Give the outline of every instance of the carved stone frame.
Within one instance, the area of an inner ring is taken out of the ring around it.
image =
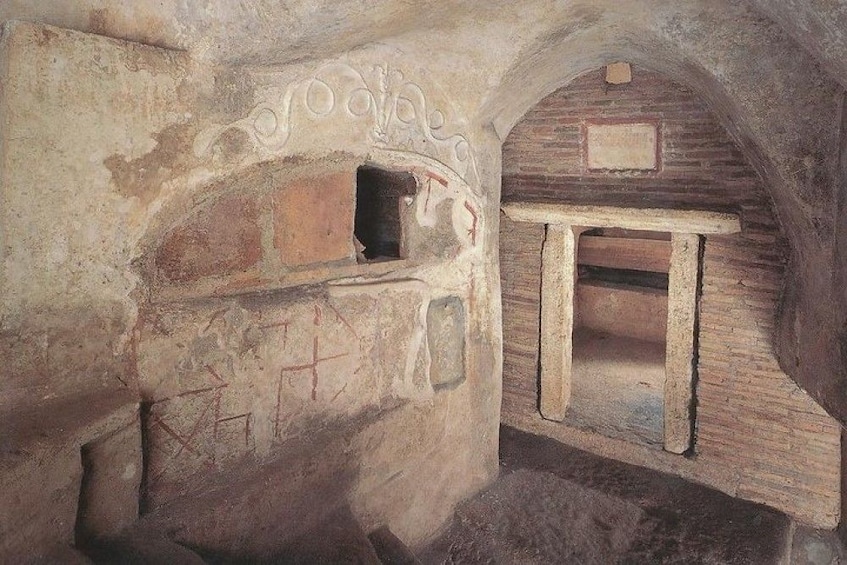
[[[672,237],[668,292],[668,318],[666,339],[665,380],[663,397],[664,413],[663,437],[664,450],[681,455],[692,447],[694,415],[692,402],[694,390],[700,253],[703,235],[736,233],[741,230],[738,216],[711,212],[623,208],[604,206],[576,206],[560,204],[513,203],[502,206],[505,214],[514,221],[546,224],[546,235],[542,252],[541,321],[540,336],[540,411],[543,418],[554,421],[564,420],[570,402],[572,373],[574,304],[579,235],[585,230],[598,227],[670,232]]]

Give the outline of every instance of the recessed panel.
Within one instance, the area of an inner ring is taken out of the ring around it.
[[[457,297],[448,297],[430,302],[427,314],[427,336],[431,358],[430,379],[432,386],[436,389],[447,387],[451,388],[463,382],[465,377],[464,361],[465,349],[465,313],[461,299]]]
[[[658,170],[658,126],[653,123],[599,124],[588,123],[586,127],[586,155],[588,168],[594,170]]]

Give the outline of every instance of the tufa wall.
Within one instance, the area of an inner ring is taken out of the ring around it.
[[[635,68],[632,84],[606,85],[602,71],[589,72],[544,99],[513,129],[504,146],[503,201],[534,201],[739,210],[742,221],[741,234],[706,237],[700,319],[695,457],[688,459],[609,439],[542,420],[537,412],[537,368],[540,270],[543,227],[501,220],[501,256],[504,328],[504,422],[635,463],[673,471],[741,497],[769,504],[818,526],[835,527],[839,517],[840,426],[780,369],[773,350],[775,321],[785,270],[786,246],[759,177],[714,118],[692,92],[643,68]],[[662,162],[659,172],[627,173],[590,172],[585,169],[581,138],[584,121],[592,119],[659,121]]]
[[[100,528],[118,506],[122,525],[134,523],[141,509],[144,524],[201,551],[262,559],[340,505],[349,505],[366,530],[384,522],[412,546],[438,531],[456,504],[496,476],[500,393],[499,293],[495,256],[498,195],[482,194],[482,180],[499,172],[499,145],[490,133],[467,128],[439,88],[394,53],[360,50],[355,56],[257,73],[199,65],[186,54],[42,25],[7,21],[0,42],[0,188],[0,224],[2,228],[2,357],[15,362],[0,364],[0,418],[4,431],[0,472],[0,553],[9,558],[71,546],[81,509],[91,513],[84,536],[114,535]],[[366,164],[401,173],[414,187],[399,200],[403,260],[361,263],[353,235],[357,169]]]

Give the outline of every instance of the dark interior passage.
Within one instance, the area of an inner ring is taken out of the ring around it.
[[[401,198],[415,194],[415,179],[411,174],[394,172],[370,166],[364,166],[357,169],[356,188],[355,237],[364,248],[361,252],[366,260],[398,258],[404,257],[402,242],[403,231],[400,216]]]

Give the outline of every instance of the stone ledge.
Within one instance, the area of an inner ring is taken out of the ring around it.
[[[501,209],[512,221],[548,224],[557,224],[588,227],[614,227],[626,229],[680,233],[711,234],[728,234],[741,232],[740,218],[735,214],[697,210],[683,210],[659,208],[640,208],[580,205],[532,203],[505,203]]]
[[[29,560],[49,554],[54,549],[73,545],[84,474],[89,477],[89,489],[95,484],[94,492],[107,509],[116,509],[130,521],[137,515],[137,492],[141,474],[140,463],[141,442],[139,420],[139,405],[136,393],[128,390],[111,390],[46,401],[37,405],[16,407],[0,414],[0,428],[3,432],[0,441],[0,507],[4,508],[4,516],[0,523],[0,555],[12,559]],[[115,473],[124,475],[118,483],[103,483],[100,467],[94,471],[83,469],[83,448],[100,440],[110,441],[120,430],[128,430],[129,437],[136,439],[125,445],[119,441],[119,454],[115,460],[97,462],[116,469]],[[133,503],[125,508],[116,508],[113,503],[125,496]]]
[[[130,425],[137,421],[139,410],[139,401],[136,393],[128,390],[113,390],[86,394],[73,397],[50,400],[38,405],[17,407],[0,413],[0,429],[4,430],[0,443],[0,473],[11,468],[20,460],[30,458],[36,454],[52,450],[58,446],[65,450],[71,443],[79,448],[89,442]]]
[[[322,266],[311,269],[286,273],[274,278],[263,278],[257,274],[246,274],[241,278],[225,277],[181,284],[161,285],[151,291],[151,302],[157,304],[196,299],[221,298],[250,294],[272,292],[302,286],[306,286],[356,278],[374,278],[389,275],[395,275],[402,279],[409,270],[422,266],[424,262],[406,259],[398,259],[389,261],[337,266]]]

